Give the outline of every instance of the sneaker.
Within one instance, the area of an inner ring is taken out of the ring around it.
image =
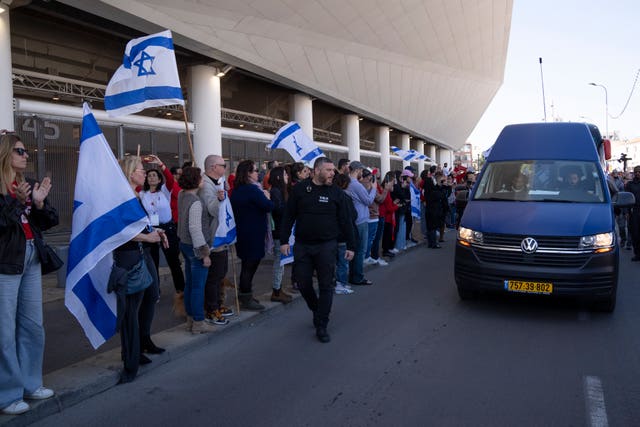
[[[416,246],[416,243],[412,241],[409,241],[407,244],[406,248],[411,248]]]
[[[366,265],[372,265],[376,264],[376,260],[370,257],[366,257],[368,258],[365,258],[363,263]]]
[[[224,317],[223,316],[220,311],[221,310],[217,310],[212,313],[207,313],[204,320],[208,323],[210,324],[219,325],[227,325],[230,321]]]
[[[348,295],[353,293],[354,291],[347,288],[343,285],[338,283],[335,288],[335,294],[340,295]]]
[[[6,407],[1,409],[1,412],[6,415],[17,415],[22,414],[28,411],[31,407],[23,400],[19,400],[12,403]]]
[[[398,254],[400,251],[399,249],[396,248],[390,249],[389,253],[390,252],[394,254]]]
[[[224,306],[221,305],[219,309],[220,314],[224,317],[229,317],[234,315],[234,311],[231,308]]]
[[[387,262],[382,258],[378,258],[377,260],[377,264],[381,266],[388,266],[388,262]]]
[[[53,396],[54,395],[54,391],[50,389],[43,387],[39,387],[39,388],[34,391],[35,392],[29,393],[30,394],[25,393],[24,397],[28,399],[35,400],[42,400],[47,399]]]
[[[385,251],[384,253],[383,251],[383,256],[391,258],[395,257],[395,253],[391,251]]]

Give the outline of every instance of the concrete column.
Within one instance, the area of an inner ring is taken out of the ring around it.
[[[410,149],[410,139],[408,134],[401,134],[400,137],[400,148],[403,150],[409,151]],[[410,166],[410,162],[408,161],[404,161],[403,159],[403,170],[406,166]]]
[[[359,119],[357,114],[344,114],[341,119],[342,137],[343,144],[346,144],[349,150],[348,153],[348,157],[350,161],[360,161],[360,142]]]
[[[191,111],[191,119],[194,123],[195,128],[193,138],[194,151],[196,166],[203,168],[205,157],[211,154],[222,155],[221,119],[220,78],[216,76],[217,71],[213,66],[197,65],[189,69],[190,76],[189,95]]]
[[[420,154],[424,154],[424,150],[425,142],[422,140],[415,140],[416,147],[416,151],[420,153]],[[423,159],[418,161],[418,176],[425,168],[425,162]]]
[[[437,147],[434,145],[428,145],[428,151],[427,156],[432,159],[433,163],[437,163],[436,155],[436,151]]]
[[[313,112],[312,99],[307,95],[298,93],[290,96],[290,120],[298,123],[303,131],[313,140]]]
[[[383,178],[386,173],[390,171],[390,149],[389,126],[380,126],[376,128],[376,140],[378,144],[379,151],[381,155],[380,162],[381,177]]]
[[[450,151],[444,148],[438,148],[437,151],[437,158],[438,156],[437,163],[442,166],[446,162],[448,163],[449,152]]]
[[[13,99],[12,74],[11,41],[10,32],[9,9],[3,4],[6,10],[0,13],[0,92],[2,95],[0,102],[0,129],[14,130]]]

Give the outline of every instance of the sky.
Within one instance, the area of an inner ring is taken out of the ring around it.
[[[605,86],[608,94],[609,134],[617,131],[621,139],[640,138],[640,78],[637,83],[629,104],[624,113],[618,118],[629,96],[640,67],[640,0],[514,0],[509,44],[503,83],[467,141],[483,149],[491,146],[504,126],[508,124],[543,121],[545,104],[547,121],[551,120],[590,122],[598,126],[604,135],[606,127],[605,89],[587,84],[592,82]],[[542,61],[545,101],[543,105],[540,56]]]

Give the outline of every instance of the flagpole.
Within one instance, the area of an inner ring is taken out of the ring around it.
[[[195,157],[189,129],[187,114],[185,106],[183,104],[183,115],[185,124],[186,132],[187,139],[193,166],[197,165],[196,164],[195,161]]]

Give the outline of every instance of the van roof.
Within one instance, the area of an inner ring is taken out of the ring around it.
[[[601,143],[601,138],[597,127],[584,123],[577,123],[555,122],[553,123],[535,123],[508,125],[502,130],[490,152],[489,161],[538,159],[543,160],[574,160],[595,161],[599,160],[596,144]]]

